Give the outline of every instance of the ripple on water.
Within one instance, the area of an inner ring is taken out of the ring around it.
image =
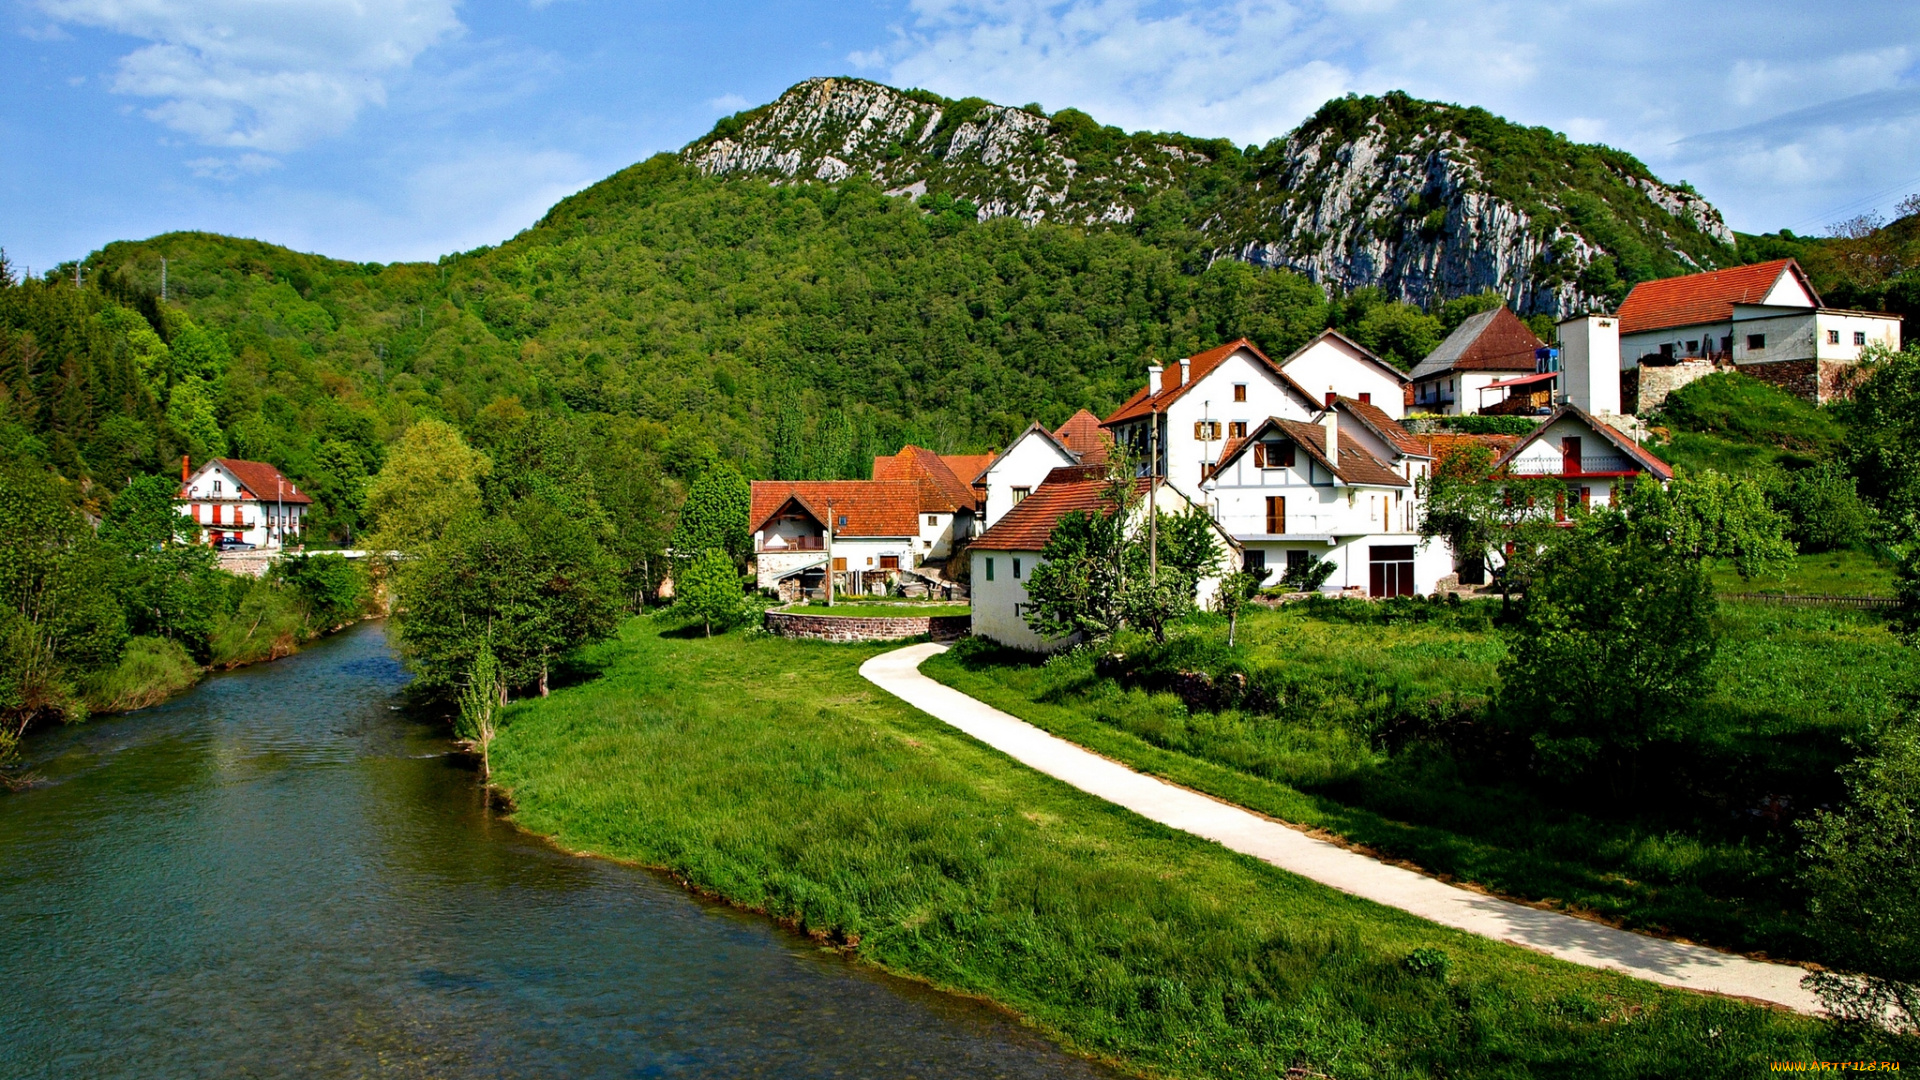
[[[699,902],[650,874],[559,853],[495,820],[466,768],[433,727],[396,708],[406,681],[377,624],[364,624],[296,657],[215,677],[181,699],[153,710],[35,736],[28,749],[43,784],[0,802],[0,1070],[5,1077],[445,1076],[450,1077],[1043,1077],[1104,1075],[991,1010],[854,968],[763,921]]]

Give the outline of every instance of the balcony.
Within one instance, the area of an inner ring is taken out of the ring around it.
[[[774,553],[820,551],[824,550],[824,536],[798,536],[796,537],[774,537],[755,546],[758,553]]]
[[[1509,471],[1515,476],[1542,476],[1563,477],[1600,476],[1635,473],[1645,471],[1638,462],[1624,455],[1583,454],[1578,456],[1535,457],[1518,459],[1508,464]]]
[[[1287,513],[1282,521],[1270,521],[1264,513],[1215,515],[1219,523],[1231,536],[1242,539],[1258,536],[1285,536],[1301,538],[1347,536],[1374,533],[1407,531],[1393,523],[1370,522],[1363,506],[1344,513]],[[1275,530],[1274,525],[1283,526]]]

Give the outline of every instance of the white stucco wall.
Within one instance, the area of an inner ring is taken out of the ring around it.
[[[1358,399],[1366,393],[1370,402],[1396,420],[1404,417],[1404,383],[1357,354],[1346,344],[1334,338],[1321,338],[1284,364],[1283,371],[1319,400],[1324,401],[1324,394],[1330,387],[1339,395]]]
[[[1166,410],[1166,473],[1169,483],[1189,499],[1198,500],[1203,468],[1218,461],[1227,444],[1233,423],[1245,423],[1249,432],[1270,416],[1308,421],[1315,411],[1285,387],[1269,368],[1243,349],[1223,362]],[[1194,438],[1195,424],[1210,419],[1220,424],[1220,439],[1203,442]],[[1247,386],[1247,402],[1234,402],[1232,390],[1237,383]]]
[[[969,552],[972,629],[974,634],[1010,647],[1035,651],[1052,651],[1070,644],[1070,638],[1046,639],[1035,633],[1027,625],[1021,615],[1028,600],[1025,583],[1033,568],[1041,563],[1040,553],[1035,551],[984,551],[974,549]],[[1015,577],[1013,562],[1020,559],[1020,573]],[[988,571],[988,561],[994,563],[991,578]]]
[[[1051,440],[1030,429],[996,459],[983,474],[986,489],[983,528],[990,527],[1014,506],[1013,493],[1015,488],[1035,489],[1039,486],[1053,469],[1077,463]]]

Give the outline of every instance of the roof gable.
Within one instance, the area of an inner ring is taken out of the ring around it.
[[[1432,457],[1430,445],[1411,433],[1377,406],[1369,402],[1362,402],[1352,398],[1341,397],[1336,400],[1336,407],[1354,418],[1402,456]]]
[[[240,459],[214,458],[202,465],[182,488],[183,493],[213,469],[218,468],[234,480],[241,490],[235,493],[258,501],[294,504],[309,504],[313,501],[271,464]]]
[[[1148,415],[1156,410],[1163,412],[1195,385],[1202,381],[1232,355],[1243,349],[1256,359],[1275,379],[1282,388],[1296,395],[1307,409],[1317,408],[1320,402],[1249,341],[1242,338],[1186,359],[1190,373],[1184,382],[1179,379],[1179,365],[1170,365],[1163,374],[1161,392],[1154,394],[1144,387],[1131,396],[1124,404],[1101,423],[1103,427]]]
[[[908,445],[895,455],[874,458],[873,475],[874,481],[902,481],[916,483],[920,488],[919,510],[923,512],[956,512],[961,509],[973,509],[977,500],[971,485],[971,477],[964,479],[958,477],[944,458],[918,446]]]
[[[923,486],[920,482],[899,480],[873,480],[865,481],[754,481],[751,485],[750,531],[762,531],[770,519],[790,501],[795,500],[823,525],[829,515],[846,518],[848,523],[835,529],[836,535],[851,537],[913,537],[919,535],[919,517]]]
[[[1795,306],[1820,307],[1821,300],[1795,259],[1790,258],[1648,282],[1635,286],[1618,310],[1622,335],[1668,328],[1730,321],[1736,304],[1751,305],[1790,301]]]
[[[1101,426],[1099,418],[1089,411],[1083,408],[1076,411],[1070,419],[1053,433],[1057,442],[1073,454],[1084,464],[1102,464],[1107,461],[1112,444],[1112,438]]]
[[[1494,468],[1496,473],[1504,469],[1528,447],[1539,441],[1554,423],[1567,418],[1575,419],[1647,471],[1663,480],[1670,480],[1673,476],[1672,467],[1646,450],[1617,429],[1572,404],[1562,404],[1530,433],[1523,437],[1496,461]]]
[[[1536,365],[1535,351],[1546,344],[1504,304],[1499,308],[1469,316],[1431,353],[1414,368],[1412,378],[1417,380],[1438,376],[1454,370],[1514,371],[1533,372]]]
[[[1288,356],[1279,366],[1283,371],[1307,354],[1317,346],[1331,344],[1354,359],[1370,365],[1402,384],[1409,382],[1410,376],[1337,330],[1328,328]]]
[[[1351,434],[1343,430],[1337,433],[1339,464],[1332,462],[1326,453],[1324,427],[1319,423],[1270,417],[1245,437],[1230,442],[1208,475],[1217,476],[1253,444],[1262,440],[1269,431],[1283,434],[1343,483],[1362,486],[1409,487],[1410,483],[1390,466],[1375,457]]]

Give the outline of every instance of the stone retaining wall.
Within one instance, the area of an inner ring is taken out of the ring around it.
[[[769,632],[788,637],[843,642],[904,640],[929,635],[936,641],[956,640],[970,632],[972,616],[865,617],[854,616],[844,617],[769,610],[765,615],[765,627]]]

